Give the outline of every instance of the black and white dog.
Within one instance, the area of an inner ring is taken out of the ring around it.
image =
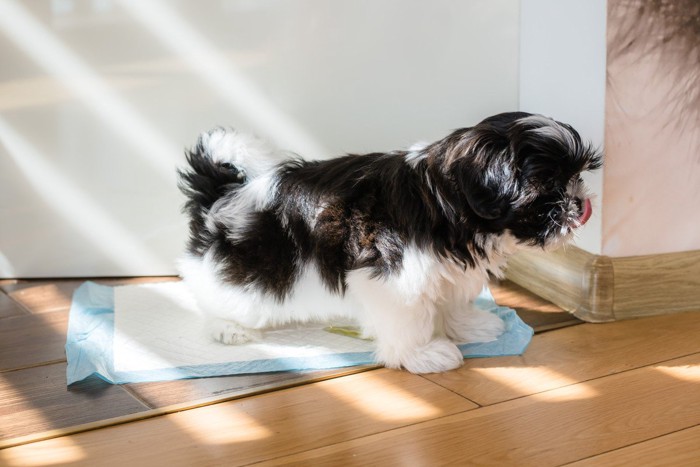
[[[190,238],[187,253],[180,263],[182,275],[209,321],[213,338],[230,345],[258,339],[264,329],[291,323],[352,317],[359,322],[364,336],[375,339],[377,362],[417,373],[446,371],[460,366],[464,360],[455,343],[488,341],[497,338],[504,330],[503,322],[495,315],[473,308],[470,301],[479,294],[491,275],[498,277],[507,257],[521,247],[548,247],[562,244],[591,216],[591,205],[580,173],[600,167],[601,158],[571,126],[539,115],[517,112],[494,115],[473,127],[456,130],[442,140],[401,151],[346,156],[322,161],[308,161],[270,148],[253,137],[230,130],[216,129],[202,135],[187,157],[190,167],[180,172],[180,187],[188,198],[185,208],[190,217]]]

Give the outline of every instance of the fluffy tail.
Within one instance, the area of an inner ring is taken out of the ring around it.
[[[203,209],[208,211],[214,202],[236,185],[242,185],[250,178],[255,178],[281,161],[280,156],[260,140],[250,135],[222,128],[217,128],[211,131],[201,134],[196,144],[185,156],[189,167],[179,171],[179,188],[189,199],[184,209],[190,211]]]

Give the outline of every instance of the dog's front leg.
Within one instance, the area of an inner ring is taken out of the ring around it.
[[[436,306],[432,300],[422,298],[421,293],[409,298],[399,293],[388,283],[381,280],[364,277],[358,280],[356,275],[351,284],[362,310],[359,315],[360,323],[364,335],[374,337],[376,344],[376,358],[378,362],[390,368],[403,368],[413,373],[430,373],[447,371],[463,365],[463,356],[455,344],[446,338],[440,327],[436,327]]]
[[[477,308],[473,301],[480,291],[479,282],[475,281],[468,282],[454,284],[445,294],[446,300],[440,304],[439,310],[442,317],[445,335],[454,342],[458,344],[489,342],[497,339],[505,330],[505,324],[502,319],[495,314]]]

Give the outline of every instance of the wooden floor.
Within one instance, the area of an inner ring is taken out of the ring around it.
[[[75,281],[38,283],[0,283],[0,442],[0,465],[12,466],[47,465],[315,465],[628,465],[700,465],[700,313],[686,313],[599,325],[582,324],[559,328],[571,322],[552,305],[536,299],[509,283],[494,289],[498,302],[515,308],[527,320],[539,320],[539,332],[523,356],[467,360],[461,369],[443,374],[419,376],[397,371],[376,369],[306,384],[297,383],[324,378],[291,374],[288,388],[211,404],[214,400],[240,396],[241,380],[222,378],[142,385],[112,386],[94,380],[67,392],[63,351],[68,306]],[[267,374],[259,381],[249,380],[244,384],[265,387]],[[58,437],[73,426],[83,426],[78,432]],[[192,408],[192,400],[207,400],[207,404]],[[31,435],[44,432],[43,441]]]

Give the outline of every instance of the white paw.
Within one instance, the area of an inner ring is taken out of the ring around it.
[[[252,329],[246,328],[235,322],[221,319],[212,319],[207,324],[207,329],[210,336],[215,340],[224,344],[231,345],[241,344],[260,339],[260,332]]]
[[[490,342],[496,340],[505,330],[505,324],[502,319],[493,313],[477,309],[471,309],[462,314],[449,317],[451,318],[446,324],[446,334],[453,342],[461,344]]]
[[[390,361],[382,361],[387,367],[394,368],[402,367],[412,373],[435,373],[447,371],[460,367],[464,363],[464,358],[461,352],[456,345],[445,339],[436,339],[423,346],[405,353]],[[377,355],[381,361],[381,356]]]

